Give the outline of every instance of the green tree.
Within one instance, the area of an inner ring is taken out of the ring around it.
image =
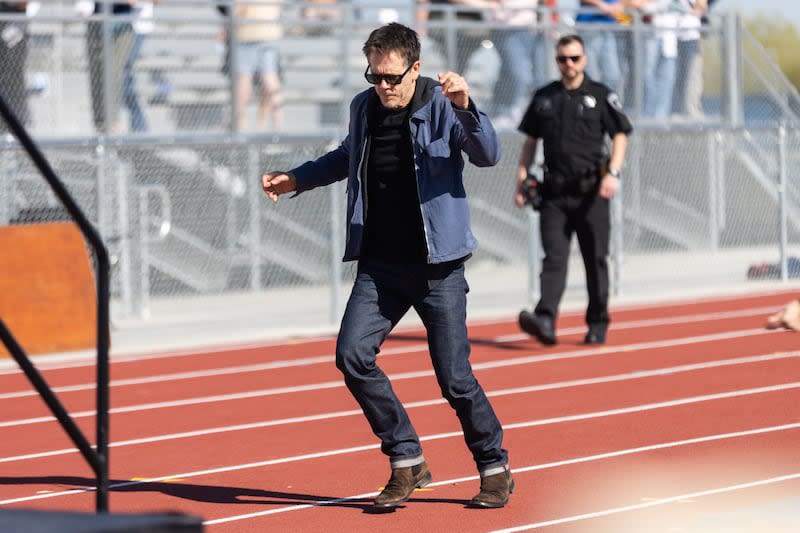
[[[796,54],[800,47],[800,36],[795,25],[780,18],[760,15],[755,17],[743,19],[744,31],[754,38],[767,53],[767,58],[752,45],[751,39],[745,37],[742,41],[742,47],[746,58],[742,65],[743,82],[745,94],[762,94],[766,92],[765,84],[771,84],[778,80],[770,79],[771,68],[764,63],[768,60],[776,65],[796,88],[800,88],[800,54]],[[704,73],[704,91],[706,95],[719,95],[722,91],[721,87],[725,82],[722,61],[722,51],[718,33],[713,32],[703,41]],[[767,79],[762,79],[761,75],[755,75],[754,70],[764,75]]]
[[[800,87],[800,56],[797,52],[800,48],[800,36],[795,26],[790,22],[784,19],[761,15],[744,20],[745,27],[760,43],[785,75],[796,88]]]

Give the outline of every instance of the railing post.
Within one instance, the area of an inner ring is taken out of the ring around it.
[[[134,309],[135,316],[142,318],[149,318],[150,314],[150,295],[149,272],[150,259],[149,256],[149,197],[147,189],[141,188],[138,191],[138,239],[139,247],[137,275],[137,288]]]
[[[119,250],[118,259],[120,279],[120,290],[123,307],[127,316],[131,316],[134,313],[132,271],[131,235],[130,220],[130,174],[128,170],[128,166],[119,164],[116,171],[117,199],[118,207],[116,227],[119,234]]]
[[[14,153],[11,147],[14,139],[10,133],[3,134],[3,148],[0,158],[0,225],[7,225],[16,216],[14,199],[15,195],[16,165],[16,161]]]
[[[107,239],[108,234],[107,219],[107,207],[105,197],[107,166],[107,160],[106,147],[104,143],[105,137],[101,135],[95,148],[96,167],[96,193],[97,227],[100,234],[103,239]]]
[[[330,311],[329,315],[331,324],[337,324],[341,317],[343,307],[341,302],[342,284],[342,251],[344,246],[343,241],[343,221],[344,216],[342,206],[344,195],[344,183],[337,182],[329,186],[329,197],[331,204],[331,214],[330,257],[331,265],[330,272],[331,296]]]
[[[101,2],[102,22],[102,65],[103,123],[103,130],[99,134],[108,136],[112,129],[110,122],[113,117],[111,98],[112,95],[111,66],[113,59],[111,48],[112,44],[111,26],[113,21],[112,4],[107,2]]]
[[[234,135],[239,132],[237,112],[238,104],[237,75],[238,67],[237,54],[233,52],[236,50],[238,37],[237,32],[238,26],[234,14],[235,5],[229,2],[228,7],[226,26],[227,35],[226,36],[227,45],[226,49],[228,69],[228,73],[230,102],[230,115],[229,132]]]
[[[611,203],[611,213],[612,221],[611,228],[612,248],[613,252],[611,257],[613,268],[612,288],[614,296],[619,296],[622,294],[623,280],[624,242],[624,187],[620,187]]]
[[[539,215],[532,209],[527,209],[528,233],[528,301],[531,308],[533,309],[537,303],[541,293],[539,270],[541,262],[540,245],[540,224]]]
[[[639,117],[643,115],[644,103],[645,55],[644,51],[645,45],[644,25],[642,22],[641,14],[637,12],[633,16],[633,24],[622,31],[632,32],[630,41],[633,49],[630,58],[631,63],[630,68],[633,78],[632,82],[630,85],[633,89],[633,95],[624,95],[626,105],[633,110],[633,117]]]
[[[722,97],[723,101],[723,116],[732,127],[742,126],[744,120],[743,113],[743,79],[741,69],[743,54],[741,42],[741,21],[738,15],[729,12],[723,16],[723,58],[724,80]]]
[[[355,94],[354,89],[354,80],[351,79],[350,70],[349,59],[351,55],[353,36],[357,34],[353,1],[342,3],[342,22],[344,30],[341,35],[341,43],[340,47],[341,55],[341,74],[342,80],[341,84],[342,96],[340,99],[338,123],[343,132],[347,132],[349,117],[349,106],[351,97]]]
[[[247,174],[249,210],[250,272],[250,289],[256,291],[262,289],[261,260],[261,211],[264,195],[262,191],[259,167],[259,160],[256,146],[251,142],[247,146],[248,159]]]
[[[783,283],[788,283],[788,207],[787,203],[788,187],[787,157],[786,150],[786,127],[785,123],[781,123],[778,132],[779,174],[778,192],[779,200],[779,235],[781,279]]]
[[[719,177],[717,159],[718,153],[722,148],[718,132],[711,132],[708,137],[707,146],[709,153],[708,161],[709,165],[708,180],[709,180],[708,187],[709,200],[708,213],[708,235],[710,248],[714,251],[718,250],[720,230],[719,232],[718,218],[720,198],[719,189]]]

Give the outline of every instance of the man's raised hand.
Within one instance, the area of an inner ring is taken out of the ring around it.
[[[274,171],[262,174],[262,187],[265,193],[273,202],[277,202],[279,196],[286,193],[296,190],[296,179],[292,174],[281,171]]]

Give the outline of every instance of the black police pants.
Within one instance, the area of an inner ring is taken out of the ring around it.
[[[541,297],[535,310],[535,314],[557,318],[559,305],[565,289],[571,237],[573,232],[577,237],[585,268],[589,304],[585,316],[586,323],[607,325],[609,321],[608,310],[609,278],[607,257],[609,253],[610,221],[609,201],[593,192],[583,196],[561,195],[546,197],[540,210],[540,224],[542,244],[545,252],[540,278],[541,284]]]

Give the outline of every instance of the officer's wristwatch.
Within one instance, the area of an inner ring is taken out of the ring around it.
[[[620,178],[620,171],[621,170],[610,167],[608,169],[608,173],[614,177],[616,178]]]

